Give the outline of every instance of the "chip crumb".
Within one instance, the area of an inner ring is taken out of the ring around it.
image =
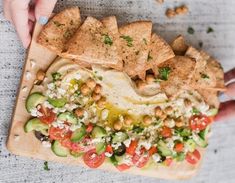
[[[17,141],[19,141],[20,137],[18,134],[15,134],[14,136],[14,140]]]
[[[30,59],[30,67],[33,68],[36,66],[36,61],[34,59]]]
[[[23,92],[25,92],[29,89],[28,88],[27,86],[23,86],[22,89]]]
[[[40,71],[39,69],[36,75],[36,79],[40,81],[42,81],[43,80],[45,76],[45,72],[40,69]]]
[[[170,9],[169,7],[166,11],[166,13],[165,13],[168,18],[172,18],[176,16],[176,13],[174,9]]]
[[[188,13],[189,10],[187,6],[185,5],[180,6],[175,8],[175,13],[178,15],[183,15],[187,13]]]

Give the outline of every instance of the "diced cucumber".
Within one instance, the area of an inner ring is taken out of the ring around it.
[[[185,155],[182,151],[181,153],[177,153],[176,160],[177,161],[183,161],[185,159]]]
[[[206,113],[207,116],[213,116],[217,115],[218,111],[218,109],[216,108],[211,108],[213,109],[209,109]]]
[[[32,118],[34,119],[30,119],[29,122],[28,120],[24,126],[24,130],[26,133],[30,132],[34,130],[36,131],[45,132],[47,129],[48,131],[49,126],[48,125],[43,123],[37,118]]]
[[[71,140],[73,142],[79,142],[85,137],[86,133],[86,129],[84,125],[81,126],[81,127],[77,129],[72,133]]]
[[[97,154],[101,154],[101,153],[105,152],[106,148],[106,143],[102,142],[98,143],[95,145],[95,146]]]
[[[42,104],[46,99],[46,97],[41,94],[43,93],[36,92],[31,94],[30,94],[26,100],[26,108],[29,113],[32,112],[30,111],[38,106],[36,105]]]
[[[210,131],[210,126],[209,125],[205,128],[207,129],[202,130],[198,135],[204,140],[205,140],[207,136]]]
[[[113,135],[112,139],[112,143],[119,143],[124,141],[129,138],[128,137],[127,133],[123,132],[117,132]]]
[[[191,133],[190,129],[184,128],[180,133],[181,136],[183,137],[187,137],[191,135]]]
[[[52,144],[52,147],[51,148],[55,155],[59,156],[60,157],[67,157],[69,153],[70,153],[68,148],[62,146],[59,141],[55,140]]]
[[[101,138],[107,135],[106,131],[103,127],[97,126],[96,125],[93,129],[91,134],[92,138]]]
[[[70,151],[70,154],[74,157],[76,158],[81,156],[85,153],[81,152]]]
[[[165,156],[171,156],[172,154],[172,152],[162,140],[161,139],[158,143],[158,148],[162,155]]]
[[[64,98],[57,99],[49,98],[48,97],[48,102],[53,106],[57,108],[60,108],[64,107],[65,103],[66,105],[67,100]]]
[[[192,139],[188,139],[185,144],[186,148],[191,152],[193,152],[196,148],[196,144],[194,140]]]
[[[78,121],[74,114],[70,112],[66,112],[59,114],[58,119],[62,121],[65,121],[72,124],[77,124]]]
[[[206,146],[207,148],[208,142],[207,144],[206,140],[204,140],[198,135],[194,133],[193,134],[193,139],[196,143],[198,145],[201,147],[205,148]]]

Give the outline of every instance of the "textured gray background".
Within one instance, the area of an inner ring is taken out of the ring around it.
[[[235,66],[235,10],[235,1],[231,0],[180,0],[176,1],[170,0],[165,0],[164,4],[160,5],[153,0],[118,0],[114,1],[110,0],[80,0],[76,1],[70,0],[59,0],[55,10],[57,11],[69,5],[76,5],[80,6],[83,17],[91,15],[99,18],[108,15],[117,15],[120,24],[137,19],[151,19],[154,23],[154,29],[168,41],[172,40],[179,33],[183,34],[193,46],[198,47],[199,40],[204,42],[203,48],[208,52],[220,60],[226,71]],[[50,171],[48,172],[43,170],[43,161],[37,160],[33,160],[28,158],[15,156],[9,153],[5,146],[11,116],[14,105],[25,56],[25,51],[22,47],[16,35],[13,27],[3,18],[2,5],[0,1],[0,182],[8,183],[19,182],[45,182],[86,182],[90,183],[95,182],[130,182],[134,183],[141,182],[159,182],[163,183],[171,181],[158,180],[151,178],[115,173],[106,172],[98,170],[92,170],[85,168],[69,166],[49,162]],[[200,183],[235,183],[235,120],[213,124],[213,134],[201,169],[198,176],[189,181],[183,182]],[[172,7],[185,3],[189,6],[190,12],[188,16],[180,16],[174,19],[170,20],[165,17],[164,12],[167,7]],[[195,30],[195,34],[191,35],[187,34],[187,30],[188,26],[192,26]],[[209,25],[216,31],[210,34],[205,33]]]

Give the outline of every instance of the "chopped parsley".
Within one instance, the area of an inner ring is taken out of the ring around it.
[[[61,24],[61,23],[57,21],[53,21],[53,23],[58,27],[66,25],[65,24]]]
[[[192,114],[195,115],[199,115],[200,113],[200,111],[194,107],[192,109]]]
[[[187,33],[188,32],[190,34],[194,34],[195,31],[192,27],[188,27]]]
[[[147,41],[146,38],[143,38],[143,40],[145,44],[146,45],[147,45]]]
[[[134,124],[132,131],[135,133],[140,133],[145,129],[139,126],[135,126]]]
[[[150,54],[149,52],[147,59],[147,61],[149,61],[153,59],[153,58]]]
[[[169,75],[171,71],[172,70],[168,67],[161,67],[163,68],[159,68],[158,72],[159,70],[159,75],[160,79],[165,81],[168,80]]]
[[[199,43],[199,47],[202,48],[203,46],[203,42],[201,40]]]
[[[60,79],[61,78],[61,74],[57,72],[51,74],[54,82],[55,81],[56,81]]]
[[[48,166],[48,162],[46,160],[44,163],[44,170],[49,171],[50,170]]]
[[[113,43],[112,39],[106,34],[104,36],[104,43],[111,46]]]
[[[205,79],[209,79],[209,76],[207,74],[201,73],[200,72],[201,78]]]
[[[128,47],[132,47],[133,45],[133,39],[129,36],[128,36],[123,35],[119,37],[125,40],[126,40],[127,44]]]
[[[207,33],[211,33],[214,32],[214,29],[210,27],[208,27],[207,32]]]

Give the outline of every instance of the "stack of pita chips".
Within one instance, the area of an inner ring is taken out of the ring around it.
[[[126,73],[132,78],[138,78],[145,81],[146,71],[151,71],[155,74],[157,83],[159,82],[161,89],[170,97],[176,96],[180,91],[193,89],[198,91],[205,99],[209,104],[218,107],[219,104],[217,96],[218,92],[225,90],[223,74],[223,71],[219,63],[207,54],[192,47],[186,44],[183,36],[178,36],[170,45],[158,35],[152,32],[152,22],[148,21],[138,21],[127,24],[118,28],[117,21],[115,16],[106,17],[100,21],[92,17],[87,17],[82,24],[79,10],[77,7],[73,7],[56,14],[43,29],[38,38],[38,43],[56,53],[61,57],[71,59],[83,67],[90,67],[93,65],[99,65],[106,68],[112,68]]]

